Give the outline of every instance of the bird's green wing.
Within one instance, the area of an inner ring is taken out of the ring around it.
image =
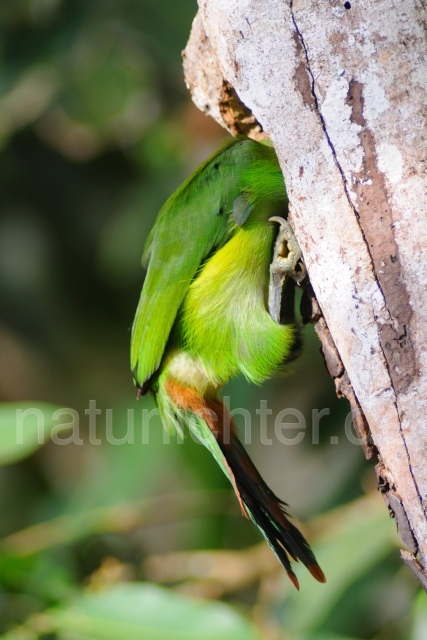
[[[131,354],[131,365],[137,386],[144,391],[150,378],[159,367],[170,332],[183,299],[201,264],[211,252],[225,243],[236,227],[232,215],[234,201],[243,192],[245,168],[251,165],[260,143],[244,138],[231,140],[199,167],[167,201],[160,212],[147,242],[144,258],[148,263],[148,269],[132,329]]]

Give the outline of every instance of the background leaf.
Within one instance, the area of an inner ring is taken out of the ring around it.
[[[393,521],[383,518],[379,496],[375,495],[361,499],[348,506],[339,508],[327,515],[328,525],[318,540],[315,548],[316,556],[327,577],[326,585],[316,583],[304,572],[301,576],[301,592],[292,594],[286,603],[284,613],[284,622],[288,630],[294,633],[294,638],[300,640],[317,637],[311,634],[319,629],[334,609],[350,585],[358,580],[392,551],[396,543],[396,534]]]
[[[0,404],[0,465],[9,464],[23,459],[32,454],[49,440],[53,428],[62,422],[56,413],[60,407],[46,403],[6,403]]]
[[[55,625],[61,637],[68,638],[70,632],[89,639],[104,640],[138,640],[145,638],[152,640],[215,640],[220,637],[224,640],[255,640],[259,637],[250,623],[226,605],[221,603],[206,603],[180,595],[150,584],[117,584],[109,589],[98,593],[87,593],[74,602],[68,609],[63,609],[51,614]]]

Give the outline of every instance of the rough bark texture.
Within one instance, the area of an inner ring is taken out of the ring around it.
[[[290,219],[300,243],[311,282],[325,319],[318,326],[330,372],[335,379],[338,392],[350,399],[356,425],[367,457],[378,456],[377,476],[389,509],[394,513],[401,537],[409,550],[401,555],[426,588],[427,582],[427,223],[427,62],[426,7],[423,0],[336,1],[292,0],[199,0],[200,10],[186,52],[185,70],[188,84],[197,105],[234,133],[240,130],[257,138],[263,130],[271,136],[283,169],[291,203]]]
[[[221,71],[218,59],[205,32],[203,22],[199,13],[193,22],[192,35],[183,54],[183,62],[186,84],[192,95],[193,101],[199,109],[209,115],[233,135],[242,134],[259,139],[265,137],[261,126],[252,113],[240,100],[234,88],[224,77]]]

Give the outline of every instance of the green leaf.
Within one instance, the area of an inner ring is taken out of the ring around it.
[[[53,428],[62,422],[62,411],[59,407],[46,403],[36,403],[27,402],[23,403],[8,403],[0,404],[0,465],[10,464],[26,458],[38,449],[50,439]]]
[[[320,635],[316,634],[312,636],[310,636],[310,640],[361,640],[361,638],[357,638],[352,636],[351,637],[346,635],[345,636],[340,634],[338,635],[333,633],[329,633],[325,634],[321,633]]]
[[[217,602],[208,602],[197,600],[151,584],[133,583],[120,583],[100,592],[92,593],[88,592],[75,601],[70,607],[50,612],[54,626],[61,639],[74,638],[94,640],[192,640],[259,640],[259,636],[249,622],[227,605]]]
[[[89,451],[91,462],[75,483],[73,500],[69,507],[72,512],[90,509],[94,507],[110,505],[123,502],[124,496],[127,502],[148,497],[172,468],[176,460],[176,439],[173,435],[168,443],[154,400],[150,398],[144,398],[143,402],[127,399],[126,403],[119,404],[109,411],[109,417],[104,409],[98,418],[96,435],[100,441],[92,440],[95,433],[89,434],[89,441],[98,444]],[[93,472],[94,467],[104,470],[98,474]],[[103,469],[114,469],[114,473],[109,473]]]
[[[414,604],[414,621],[412,633],[411,640],[424,640],[427,636],[427,600],[426,593],[422,590],[420,590]]]
[[[351,636],[352,637],[345,635],[330,633],[325,634],[321,633],[320,634],[316,634],[312,636],[310,636],[310,640],[363,640],[360,638],[358,638]]]
[[[285,627],[295,640],[313,639],[313,633],[318,630],[348,587],[359,579],[381,561],[395,546],[396,533],[394,524],[378,502],[377,496],[368,496],[352,503],[348,506],[337,509],[328,516],[329,524],[318,544],[314,546],[315,555],[327,578],[327,584],[316,583],[306,571],[299,577],[301,592],[292,593],[285,604],[284,623]]]

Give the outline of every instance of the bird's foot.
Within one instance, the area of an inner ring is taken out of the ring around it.
[[[270,266],[271,273],[277,273],[285,276],[289,276],[295,280],[299,285],[307,275],[305,266],[301,260],[302,256],[301,251],[292,228],[288,221],[280,217],[275,216],[268,219],[271,222],[276,222],[280,224],[279,232],[275,243],[273,260]]]
[[[280,217],[274,216],[269,219],[270,222],[276,222],[280,224],[279,232],[275,243],[273,259],[270,268],[269,301],[268,299],[269,312],[272,318],[278,323],[280,323],[280,314],[282,291],[286,277],[291,277],[297,284],[301,284],[306,277],[307,273],[302,257],[301,251],[291,226],[286,220]]]

